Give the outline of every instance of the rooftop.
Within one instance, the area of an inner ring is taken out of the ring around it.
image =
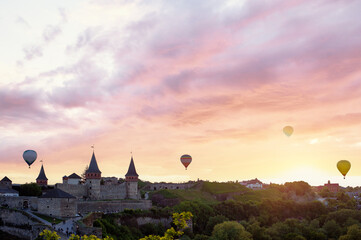
[[[40,196],[40,198],[75,198],[74,196],[57,188],[50,190],[45,193],[44,195]]]
[[[101,173],[101,172],[98,167],[94,152],[93,153],[89,167],[86,172],[87,173]]]

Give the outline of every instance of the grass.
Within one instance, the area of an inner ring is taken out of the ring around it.
[[[172,199],[176,198],[180,200],[181,201],[199,201],[207,203],[212,203],[217,202],[214,198],[210,193],[204,192],[198,190],[192,189],[165,189],[161,190],[150,193],[151,195],[155,194],[159,194],[163,196],[164,198],[168,199]]]
[[[234,196],[234,199],[237,201],[247,202],[248,201],[256,201],[260,202],[265,199],[275,200],[279,200],[282,199],[282,194],[279,190],[272,188],[268,188],[270,189],[257,190],[249,191],[241,195]]]
[[[237,183],[228,183],[210,182],[204,182],[202,187],[201,188],[202,191],[214,194],[232,193],[235,192],[247,192],[249,191],[246,187],[241,185]]]
[[[54,221],[55,218],[55,224],[57,224],[63,221],[63,220],[49,216],[38,213],[33,212],[33,214],[49,222],[49,223],[53,223]]]

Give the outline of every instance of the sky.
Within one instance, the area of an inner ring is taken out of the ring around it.
[[[180,182],[200,179],[214,181],[239,181],[257,178],[266,183],[280,183],[303,180],[312,185],[321,185],[330,180],[344,186],[358,186],[361,182],[361,1],[291,0],[267,0],[147,1],[114,0],[14,1],[1,1],[0,14],[0,178],[7,176],[15,183],[34,182],[39,173],[42,161],[50,184],[61,182],[64,175],[81,174],[90,161],[94,145],[95,153],[102,176],[124,177],[129,165],[132,152],[140,179],[155,182],[165,181]],[[21,156],[26,149],[34,149],[39,155],[30,170]],[[345,180],[337,170],[336,163],[343,159],[349,160],[352,166]],[[186,171],[180,162],[180,157],[184,154],[192,155],[193,161]],[[293,126],[294,132],[289,138],[281,130],[288,125]]]

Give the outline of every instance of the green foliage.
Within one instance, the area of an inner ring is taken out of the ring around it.
[[[207,223],[205,229],[204,233],[208,235],[211,235],[214,227],[216,225],[230,220],[228,218],[222,215],[217,215],[209,218]]]
[[[139,179],[138,182],[138,189],[142,189],[144,187],[149,183],[144,181],[143,181]]]
[[[35,183],[27,183],[22,185],[21,184],[19,191],[19,195],[22,196],[40,196],[42,195],[42,191],[40,186],[39,186]]]
[[[225,240],[250,240],[252,239],[252,235],[248,232],[246,231],[242,225],[237,222],[233,221],[227,221],[220,224],[217,224],[214,228],[213,232],[212,233],[212,237],[209,239],[216,240],[220,239]]]
[[[337,224],[335,220],[328,220],[323,226],[323,228],[326,233],[328,238],[331,238],[338,239],[341,233],[341,227]]]
[[[160,195],[164,198],[167,199],[177,199],[180,201],[178,202],[187,201],[200,201],[204,203],[208,203],[210,204],[215,203],[217,202],[211,194],[207,192],[203,192],[198,190],[192,189],[163,189],[161,190],[155,191],[150,193],[150,198],[151,198],[155,195]]]
[[[265,227],[261,227],[259,222],[257,221],[253,221],[252,223],[247,226],[246,230],[252,234],[254,240],[270,240],[272,239],[270,235],[266,233],[266,229]]]
[[[39,234],[40,239],[47,240],[58,240],[61,238],[55,231],[51,231],[46,229]],[[80,236],[72,234],[68,240],[112,240],[114,239],[110,237],[106,237],[102,239],[97,237],[93,235],[88,236],[86,235],[80,237]]]
[[[176,237],[178,237],[182,236],[184,232],[183,231],[187,226],[188,228],[187,221],[190,220],[193,216],[191,212],[183,212],[181,213],[174,213],[173,216],[173,222],[176,226],[178,230],[176,230],[172,227],[165,232],[164,236],[153,235],[147,236],[139,240],[172,240]]]
[[[206,235],[202,234],[196,234],[194,238],[194,240],[209,240],[210,237]]]
[[[56,240],[60,239],[60,237],[55,231],[51,231],[46,229],[42,231],[39,235],[41,237],[43,238],[41,239],[48,240]]]
[[[361,239],[361,229],[359,225],[356,224],[351,226],[347,228],[347,233],[346,235],[342,235],[339,239],[340,240],[357,240]]]
[[[283,193],[278,190],[280,189],[274,188],[270,188],[266,189],[252,191],[248,191],[241,195],[237,195],[233,197],[236,201],[246,202],[249,201],[255,201],[260,202],[266,199],[273,200],[281,200],[283,195]]]
[[[334,193],[330,192],[330,191],[327,187],[323,187],[319,194],[321,197],[325,198],[329,197],[333,197],[334,195]]]
[[[303,181],[298,181],[296,182],[287,182],[284,184],[286,193],[287,192],[293,192],[298,196],[303,196],[307,194],[311,194],[313,193],[310,185],[307,183]]]
[[[212,194],[232,193],[235,192],[246,192],[251,191],[244,186],[238,183],[233,183],[207,182],[203,182],[202,189],[202,191],[208,192]]]
[[[210,205],[201,202],[197,202],[185,201],[174,207],[174,211],[177,212],[184,212],[188,211],[192,213],[194,217],[193,220],[193,228],[195,233],[202,233],[206,226],[209,218],[210,217],[215,215],[214,210]]]

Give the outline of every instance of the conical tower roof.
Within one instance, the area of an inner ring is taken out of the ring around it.
[[[135,176],[137,177],[139,176],[136,171],[133,159],[133,157],[131,157],[130,165],[129,166],[128,171],[125,176],[127,177],[131,176]]]
[[[39,175],[36,180],[48,180],[45,174],[45,172],[43,166],[44,165],[42,165]]]
[[[12,182],[6,175],[0,182]]]
[[[88,170],[87,169],[86,173],[101,173],[101,172],[98,167],[94,152],[93,150],[93,153],[90,163]]]

